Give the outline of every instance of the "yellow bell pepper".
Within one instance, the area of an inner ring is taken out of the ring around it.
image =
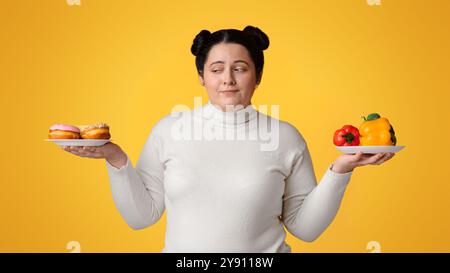
[[[376,113],[369,114],[367,118],[363,117],[365,122],[359,127],[360,139],[360,146],[395,146],[397,141],[394,130],[392,126],[387,119],[382,117]]]

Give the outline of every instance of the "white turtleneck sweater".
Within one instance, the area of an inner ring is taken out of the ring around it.
[[[313,241],[329,226],[338,211],[343,195],[352,173],[340,174],[327,169],[318,185],[306,141],[294,126],[258,112],[252,105],[230,112],[224,112],[209,102],[199,107],[165,116],[153,128],[134,169],[128,157],[126,165],[118,169],[106,161],[114,202],[128,225],[134,229],[141,229],[156,223],[167,210],[167,220],[164,252],[291,252],[291,247],[285,243],[286,233],[284,227],[295,236],[304,241]],[[259,131],[266,132],[265,136],[254,138],[248,136]],[[272,144],[265,145],[270,137]],[[246,134],[242,139],[236,136]]]

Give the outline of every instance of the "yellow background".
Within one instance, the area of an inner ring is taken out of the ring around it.
[[[104,161],[76,157],[45,141],[49,125],[54,123],[87,124],[103,121],[110,125],[113,140],[127,152],[134,165],[153,125],[177,104],[193,106],[194,96],[208,97],[199,83],[190,49],[193,38],[201,29],[243,28],[247,25],[257,26],[269,35],[272,44],[265,53],[266,61],[262,82],[253,99],[255,105],[280,105],[280,118],[294,124],[305,137],[311,151],[317,178],[321,178],[326,169],[340,154],[332,144],[332,133],[346,123],[360,126],[362,116],[376,111],[389,119],[396,130],[399,145],[406,145],[405,149],[383,165],[362,167],[355,170],[336,219],[316,242],[306,243],[289,235],[287,239],[294,252],[370,252],[366,247],[369,241],[378,241],[382,252],[450,252],[450,214],[449,147],[450,35],[450,1],[381,0],[381,5],[369,6],[366,0],[294,1],[251,1],[81,0],[81,6],[69,6],[65,0],[5,0],[0,3],[0,105],[2,154],[0,165],[0,252],[68,252],[66,246],[69,241],[79,241],[82,252],[159,252],[163,249],[166,215],[155,225],[140,231],[130,230],[114,206]]]

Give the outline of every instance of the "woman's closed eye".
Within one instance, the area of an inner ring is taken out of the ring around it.
[[[236,68],[233,70],[240,72],[244,72],[247,70],[244,68]],[[220,72],[223,70],[215,69],[211,71],[214,73]]]

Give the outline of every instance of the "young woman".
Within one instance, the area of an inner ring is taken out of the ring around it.
[[[115,204],[128,225],[134,229],[141,229],[156,223],[167,208],[167,225],[164,252],[291,252],[291,247],[285,243],[286,233],[284,227],[299,239],[310,242],[319,237],[334,219],[353,170],[357,167],[373,164],[380,164],[392,158],[392,153],[370,155],[366,154],[341,155],[330,166],[317,184],[310,154],[305,140],[296,128],[288,123],[260,113],[251,104],[251,99],[262,78],[264,60],[263,51],[269,47],[269,38],[259,29],[248,25],[244,30],[226,29],[212,33],[203,29],[194,39],[191,51],[196,57],[196,65],[200,81],[205,88],[209,98],[208,103],[180,116],[169,115],[162,118],[153,128],[135,168],[127,155],[117,144],[111,143],[98,147],[67,147],[66,150],[78,156],[105,159]],[[279,140],[273,150],[261,149],[262,139],[188,138],[181,139],[174,136],[178,121],[189,118],[193,128],[199,128],[204,132],[205,126],[213,127],[215,132],[229,133],[252,132],[258,128],[262,119],[269,119],[271,124],[278,122],[276,133]]]

